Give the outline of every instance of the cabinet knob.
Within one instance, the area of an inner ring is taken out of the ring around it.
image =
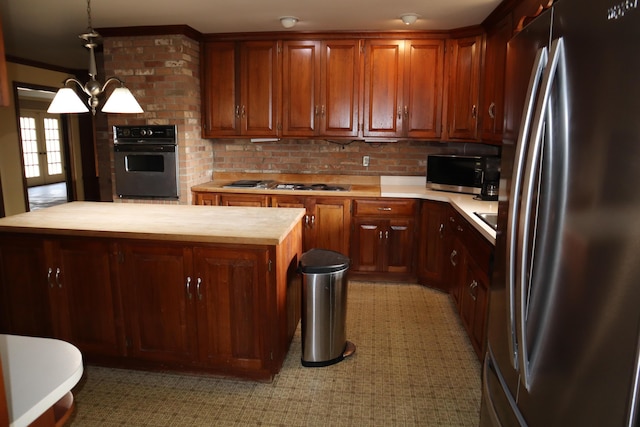
[[[450,257],[450,261],[451,263],[454,267],[457,266],[457,262],[455,259],[457,256],[457,252],[455,249],[451,251]]]

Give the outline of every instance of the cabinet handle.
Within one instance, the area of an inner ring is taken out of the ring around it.
[[[390,211],[393,209],[390,207],[378,207],[377,209],[380,211]]]
[[[488,112],[489,116],[491,119],[495,119],[495,111],[496,107],[495,102],[491,102],[490,106],[489,104]]]
[[[388,239],[389,237],[389,231],[385,231],[385,239]]]
[[[53,270],[52,268],[48,268],[47,277],[47,283],[49,284],[50,288],[53,288],[53,284],[51,280],[52,272],[53,274]]]
[[[188,275],[186,282],[186,290],[188,299],[190,300],[192,299],[192,295],[190,291],[191,279],[190,275],[189,277]]]
[[[311,215],[311,228],[313,228],[315,224],[315,215]]]
[[[402,116],[402,109],[399,105],[397,108],[397,112],[398,120],[401,120]]]
[[[405,119],[408,119],[408,106],[405,105],[404,108],[404,115]]]
[[[459,225],[458,224],[457,229],[459,232],[463,232],[464,230],[465,229],[461,226]]]
[[[450,215],[449,220],[450,222],[455,223],[455,218],[451,216]]]
[[[444,223],[441,223],[439,227],[439,232],[440,238],[443,238],[444,236]]]
[[[236,118],[240,118],[240,107],[241,106],[237,105],[235,107],[235,116]]]
[[[321,116],[324,117],[325,117],[325,105],[322,105],[321,108]]]
[[[470,283],[469,288],[469,293],[472,299],[475,301],[477,300],[477,293],[476,291],[478,284],[476,280],[474,280]]]
[[[455,258],[457,255],[457,251],[454,249],[451,253],[450,257],[450,261],[451,263],[454,267],[457,266],[457,261],[456,263]]]
[[[383,233],[381,230],[379,233],[379,238],[381,241],[383,237]]]
[[[317,116],[319,115],[319,106],[317,105],[315,105],[315,110],[314,115]]]
[[[202,295],[200,292],[200,286],[202,281],[200,277],[198,277],[197,280],[196,288],[196,292],[198,297],[198,300],[202,300]]]
[[[305,227],[309,227],[309,215],[305,215]]]
[[[475,119],[477,118],[477,106],[474,104],[472,107],[472,118]]]
[[[241,116],[243,119],[246,115],[245,105],[242,105],[241,110]]]
[[[60,268],[56,268],[55,281],[58,286],[58,288],[62,288],[62,284],[60,280],[60,275],[61,271]]]

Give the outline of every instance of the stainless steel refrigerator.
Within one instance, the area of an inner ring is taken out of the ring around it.
[[[559,0],[509,41],[507,53],[507,91],[495,263],[490,292],[487,352],[483,368],[483,391],[480,426],[639,426],[638,415],[640,308],[640,6],[637,0]]]

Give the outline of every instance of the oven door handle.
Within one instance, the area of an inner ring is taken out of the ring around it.
[[[156,152],[160,153],[167,152],[176,152],[176,144],[146,144],[114,144],[114,151],[117,152],[145,153]]]

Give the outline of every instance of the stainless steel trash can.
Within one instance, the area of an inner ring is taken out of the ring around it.
[[[350,262],[349,258],[337,252],[323,249],[311,249],[303,254],[300,259],[299,270],[302,275],[302,304],[301,313],[302,365],[306,367],[316,367],[332,365],[351,355],[355,350],[355,346],[346,340],[347,277]]]

